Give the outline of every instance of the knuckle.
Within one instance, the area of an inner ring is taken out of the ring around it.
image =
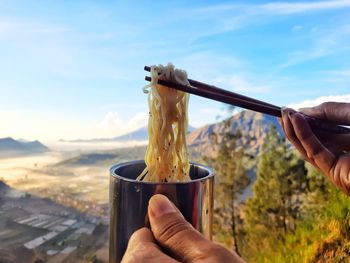
[[[225,251],[227,250],[220,245],[215,243],[214,243],[210,246],[209,250],[210,254],[220,254],[224,251]]]
[[[231,252],[220,245],[213,243],[215,244],[211,244],[207,251],[208,251],[207,253],[209,256],[209,260],[210,258],[211,262],[227,262],[227,260],[232,259],[233,259],[233,255]]]
[[[157,235],[160,240],[167,241],[175,238],[178,236],[184,235],[187,231],[191,229],[189,225],[186,221],[182,220],[171,220],[167,222],[159,229],[158,235]]]
[[[324,151],[322,147],[314,147],[310,149],[307,152],[307,157],[314,160],[315,159],[322,154],[323,154]]]

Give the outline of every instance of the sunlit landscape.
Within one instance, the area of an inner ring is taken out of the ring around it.
[[[23,246],[29,249],[34,249],[43,243],[47,244],[37,251],[41,258],[51,259],[47,262],[60,262],[64,260],[76,260],[88,257],[95,257],[104,261],[108,261],[108,250],[107,235],[108,223],[109,169],[113,164],[143,158],[145,147],[115,148],[111,150],[105,150],[117,145],[104,145],[94,144],[87,147],[79,146],[80,151],[75,151],[76,145],[69,146],[66,142],[61,152],[57,146],[64,143],[56,143],[55,151],[25,156],[2,158],[0,164],[1,181],[12,188],[8,191],[4,187],[5,197],[1,199],[6,212],[0,223],[11,227],[0,233],[0,245],[8,249],[1,252],[1,256],[6,257],[6,250],[10,255],[16,252],[8,246]],[[90,238],[90,244],[77,249],[77,240],[84,240]],[[56,247],[48,245],[49,240],[58,239]],[[17,225],[15,229],[9,225],[9,221]],[[40,232],[46,241],[39,241]],[[62,246],[62,241],[72,244]],[[54,231],[45,235],[47,229]],[[98,236],[94,235],[94,231],[100,231]],[[95,248],[91,251],[90,245]]]
[[[109,168],[114,164],[130,160],[143,158],[144,147],[141,146],[141,152],[132,148],[124,148],[105,151],[103,146],[99,151],[95,144],[95,152],[93,152],[93,145],[81,152],[72,151],[68,152],[66,147],[63,152],[52,152],[26,157],[7,158],[2,160],[0,164],[0,173],[3,180],[13,187],[17,189],[34,193],[41,196],[49,197],[64,190],[69,192],[72,196],[83,200],[106,203],[108,199],[108,192]]]
[[[0,263],[108,263],[109,242],[109,170],[113,164],[144,158],[148,140],[148,110],[147,96],[142,89],[146,84],[144,66],[173,63],[175,67],[186,71],[189,78],[275,105],[278,111],[284,106],[296,109],[315,106],[328,101],[350,103],[350,0],[291,1],[131,1],[78,1],[0,0]],[[317,262],[350,262],[350,199],[313,166],[303,159],[298,151],[289,141],[276,117],[192,95],[189,100],[187,142],[190,160],[215,169],[213,240],[250,262],[264,263]]]

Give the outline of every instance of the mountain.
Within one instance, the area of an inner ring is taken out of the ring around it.
[[[257,154],[264,141],[265,137],[271,126],[275,126],[280,135],[284,136],[281,128],[277,120],[277,118],[267,115],[250,111],[242,111],[229,118],[230,124],[229,131],[234,132],[240,130],[241,134],[241,143],[245,144],[249,141],[249,151],[253,154]],[[221,140],[225,126],[225,122],[217,122],[219,123],[210,124],[195,130],[188,135],[188,144],[192,151],[201,155],[210,155],[215,152],[215,148]]]
[[[36,140],[35,141],[31,141],[15,140],[10,137],[6,137],[8,138],[1,138],[0,141],[0,157],[10,157],[35,153],[41,153],[49,151],[49,148],[44,145],[40,142]]]
[[[6,195],[10,190],[11,189],[4,181],[0,180],[0,198]]]
[[[71,166],[90,166],[95,165],[101,162],[115,159],[118,155],[117,154],[109,153],[90,153],[86,154],[82,154],[78,156],[68,159],[65,160],[54,165],[57,166],[66,166],[64,167]]]
[[[127,134],[119,136],[114,138],[115,141],[146,141],[148,138],[148,129],[146,126]]]
[[[114,138],[114,140],[119,141],[144,141],[148,140],[148,127],[143,127],[133,132],[117,137]],[[195,130],[195,128],[194,127],[189,125],[188,130],[189,133]]]
[[[98,142],[116,142],[135,141],[147,141],[148,139],[148,130],[147,126],[146,126],[139,129],[129,133],[119,136],[111,138],[104,138],[88,139],[84,140],[84,139],[73,140],[67,141],[61,140],[59,141],[68,142],[89,142],[93,143]],[[188,132],[192,132],[196,129],[194,127],[189,125],[188,130]]]
[[[84,153],[62,161],[53,165],[56,167],[60,167],[89,166],[103,166],[107,167],[113,164],[118,163],[135,160],[139,160],[144,158],[146,149],[146,145],[142,146],[122,148],[119,148],[100,152]]]

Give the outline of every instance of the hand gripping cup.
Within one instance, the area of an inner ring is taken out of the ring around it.
[[[110,170],[110,231],[109,254],[109,262],[112,263],[120,262],[126,250],[129,238],[136,230],[149,225],[147,213],[149,199],[156,194],[162,194],[168,197],[177,207],[188,221],[199,231],[209,239],[211,239],[212,233],[213,197],[213,191],[214,175],[211,169],[203,165],[191,163],[190,168],[190,176],[192,180],[188,182],[182,182],[160,183],[137,181],[135,180],[145,167],[145,162],[140,160],[114,165]]]

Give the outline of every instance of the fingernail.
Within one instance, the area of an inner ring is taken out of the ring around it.
[[[170,202],[168,198],[162,195],[157,194],[150,199],[149,204],[149,209],[151,214],[155,217],[159,217],[165,214],[172,213],[176,212],[174,205]]]

